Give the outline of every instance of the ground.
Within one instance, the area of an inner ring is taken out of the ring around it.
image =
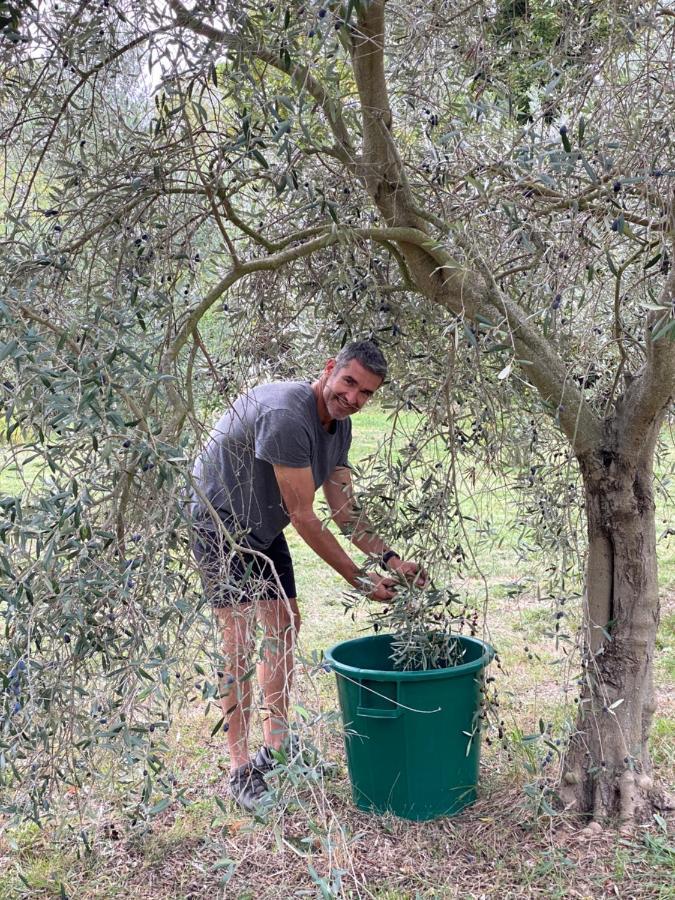
[[[563,721],[560,687],[547,662],[550,641],[543,635],[548,621],[531,598],[520,596],[516,606],[508,596],[496,602],[495,617],[500,624],[494,635],[504,659],[500,711],[510,740],[508,753],[495,741],[484,747],[480,799],[456,818],[420,824],[362,813],[352,807],[340,733],[330,714],[336,705],[332,674],[302,675],[297,699],[316,708],[318,691],[326,720],[315,722],[306,732],[339,767],[333,777],[297,788],[287,781],[280,788],[290,805],[273,813],[266,824],[253,822],[229,806],[225,787],[227,762],[221,734],[210,736],[214,721],[198,702],[183,711],[172,730],[172,763],[179,783],[186,786],[186,806],[176,803],[154,818],[151,829],[142,835],[108,802],[86,823],[91,853],[70,834],[27,826],[6,831],[0,845],[0,897],[63,896],[83,898],[200,898],[205,897],[266,898],[321,895],[320,877],[330,885],[322,896],[334,896],[340,884],[345,896],[398,900],[405,898],[564,897],[667,898],[675,893],[675,853],[664,818],[625,835],[610,829],[594,831],[571,818],[541,814],[539,782],[545,774],[542,741],[526,739],[537,733],[539,717],[551,724],[553,741]],[[672,685],[666,683],[674,658],[675,595],[667,597],[659,653],[659,713],[651,746],[662,778],[670,779],[674,766]],[[338,638],[354,633],[354,625],[343,617],[335,601],[304,602],[306,631]]]

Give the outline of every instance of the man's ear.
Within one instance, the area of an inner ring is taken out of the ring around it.
[[[324,373],[329,376],[334,371],[335,365],[335,358],[331,358],[326,361],[324,369]]]

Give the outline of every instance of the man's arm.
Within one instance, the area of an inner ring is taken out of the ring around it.
[[[296,468],[279,465],[274,465],[274,471],[281,493],[283,501],[294,528],[309,547],[354,587],[362,589],[364,577],[373,583],[373,589],[367,594],[371,599],[385,601],[392,599],[394,583],[389,579],[373,575],[365,576],[362,570],[344,551],[334,536],[324,526],[314,512],[313,505],[315,490],[311,468]]]
[[[371,557],[380,560],[387,552],[393,552],[386,542],[376,534],[365,513],[356,506],[350,468],[337,466],[323,485],[324,494],[331,510],[332,518],[340,528],[358,548]],[[417,583],[422,585],[427,577],[417,563],[402,560],[398,555],[392,555],[387,562],[387,567],[405,576],[417,577]]]

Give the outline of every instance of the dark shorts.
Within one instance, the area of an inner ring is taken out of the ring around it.
[[[260,600],[283,600],[274,573],[273,566],[287,598],[296,598],[296,590],[292,560],[284,534],[279,535],[270,546],[259,552],[265,556],[238,551],[231,551],[229,546],[215,533],[201,529],[195,529],[193,548],[205,594],[213,607],[220,608]]]

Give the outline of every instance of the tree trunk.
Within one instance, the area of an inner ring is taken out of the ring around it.
[[[659,423],[655,423],[639,454],[631,460],[614,449],[621,441],[608,439],[603,448],[579,460],[585,489],[589,541],[584,629],[583,665],[576,730],[567,753],[561,796],[572,809],[600,820],[614,817],[626,822],[649,816],[658,800],[652,777],[652,767],[647,744],[654,709],[653,658],[659,614],[652,459]]]

